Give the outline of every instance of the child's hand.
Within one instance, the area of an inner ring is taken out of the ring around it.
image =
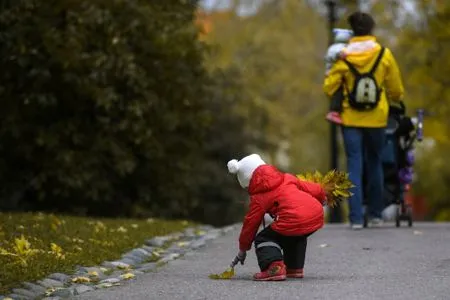
[[[337,54],[337,58],[343,60],[347,57],[347,53],[345,51],[341,51]]]
[[[246,252],[244,251],[239,251],[238,253],[232,262],[231,265],[232,268],[240,262],[242,266],[244,264],[246,257]]]

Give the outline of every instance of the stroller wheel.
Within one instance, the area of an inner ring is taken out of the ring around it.
[[[406,211],[406,212],[408,219],[408,226],[411,227],[412,227],[413,219],[412,212],[412,208],[410,207],[408,207]]]
[[[401,209],[402,208],[398,207],[396,213],[395,221],[396,227],[400,227],[401,223]]]

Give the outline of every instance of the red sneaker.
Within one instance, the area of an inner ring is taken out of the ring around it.
[[[304,278],[304,273],[303,269],[287,269],[287,278]]]
[[[342,124],[342,120],[340,114],[336,112],[330,112],[326,115],[326,119],[331,122],[338,124]]]
[[[277,261],[272,263],[266,271],[260,272],[255,274],[253,278],[256,281],[281,281],[286,279],[286,267],[282,261]]]

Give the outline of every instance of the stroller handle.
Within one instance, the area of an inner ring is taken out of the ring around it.
[[[418,141],[422,141],[423,139],[423,125],[424,113],[424,109],[417,109],[417,133],[416,137]]]

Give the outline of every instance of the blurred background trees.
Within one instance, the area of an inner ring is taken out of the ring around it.
[[[449,54],[450,48],[450,3],[445,1],[430,1],[422,0],[416,2],[416,22],[410,23],[399,37],[398,50],[408,92],[408,100],[412,108],[419,107],[425,107],[429,114],[425,124],[425,134],[429,137],[417,150],[419,160],[417,164],[417,178],[415,188],[415,192],[425,196],[429,207],[429,215],[439,220],[450,220],[450,202],[449,197],[450,169],[448,165],[447,154],[450,150],[450,122],[449,118],[450,108],[450,98],[448,74],[450,70]]]
[[[130,216],[154,216],[188,218],[217,225],[237,221],[243,213],[246,197],[234,178],[227,174],[226,161],[256,151],[284,170],[296,173],[318,169],[325,172],[329,165],[328,124],[323,120],[328,104],[322,93],[324,71],[323,58],[327,45],[327,27],[321,0],[222,0],[192,1],[59,0],[23,0],[19,1],[0,1],[0,100],[2,104],[0,111],[0,210],[42,210],[85,215]],[[450,219],[449,185],[450,169],[446,163],[446,154],[450,150],[448,117],[450,96],[446,89],[446,75],[450,68],[447,57],[450,5],[440,1],[360,1],[377,18],[379,39],[392,49],[400,63],[407,90],[406,102],[411,113],[422,106],[430,113],[425,124],[426,141],[418,146],[417,177],[413,193],[427,197],[430,218]],[[345,27],[345,15],[358,7],[357,1],[340,1],[340,25]]]
[[[205,39],[212,48],[211,54],[207,56],[206,63],[209,68],[232,68],[241,74],[244,94],[236,109],[246,119],[247,125],[256,137],[265,137],[258,150],[264,153],[266,159],[291,170],[304,170],[312,168],[325,168],[326,164],[327,142],[323,138],[328,128],[322,118],[327,104],[323,99],[321,87],[324,75],[323,66],[323,51],[326,47],[326,28],[321,17],[313,11],[304,1],[268,1],[258,9],[258,13],[243,17],[237,15],[238,7],[232,7],[226,16],[222,12],[212,13],[207,20],[213,29]]]

